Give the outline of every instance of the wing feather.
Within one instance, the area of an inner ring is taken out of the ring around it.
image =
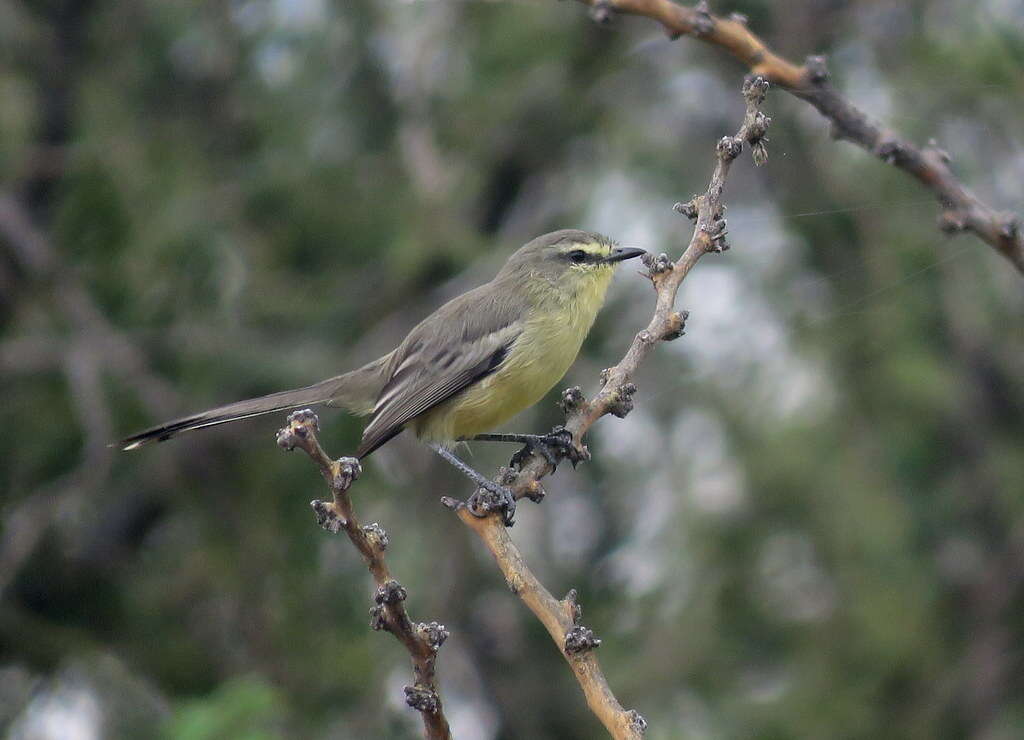
[[[410,421],[469,387],[495,371],[502,363],[522,330],[522,306],[496,301],[494,290],[488,291],[483,286],[453,300],[426,319],[410,333],[393,355],[391,375],[381,391],[374,409],[372,421],[365,428],[357,456],[365,457],[401,431]]]

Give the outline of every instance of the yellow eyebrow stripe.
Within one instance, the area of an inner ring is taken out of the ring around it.
[[[574,244],[568,245],[561,250],[561,254],[566,255],[574,251],[582,251],[591,256],[600,257],[607,257],[611,252],[611,246],[594,242],[586,244]]]

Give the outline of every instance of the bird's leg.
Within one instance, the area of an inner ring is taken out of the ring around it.
[[[508,527],[512,527],[516,506],[516,500],[511,490],[488,479],[465,463],[448,450],[440,445],[432,443],[428,445],[440,456],[476,484],[478,488],[470,498],[468,502],[469,512],[476,514],[476,509],[482,509],[486,513],[492,510],[502,510],[504,524]],[[483,491],[491,495],[487,496],[481,495]]]
[[[480,434],[473,437],[471,441],[488,441],[521,443],[526,446],[514,455],[511,462],[513,467],[519,467],[521,462],[530,451],[536,451],[540,454],[555,468],[561,459],[569,459],[575,466],[582,458],[574,446],[571,433],[563,427],[559,426],[547,434],[506,434],[502,433],[492,434]]]

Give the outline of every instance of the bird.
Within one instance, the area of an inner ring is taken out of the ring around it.
[[[646,254],[642,248],[622,247],[608,237],[591,231],[564,229],[539,236],[515,251],[491,281],[453,298],[417,324],[393,351],[359,368],[312,385],[227,404],[155,426],[120,440],[123,450],[132,450],[150,442],[167,440],[181,433],[260,415],[314,405],[343,408],[353,414],[370,417],[354,456],[363,459],[407,428],[482,488],[498,495],[509,526],[516,503],[510,492],[471,469],[450,451],[456,442],[472,440],[525,442],[536,446],[559,442],[548,435],[484,434],[537,402],[560,381],[574,361],[603,304],[616,264]]]

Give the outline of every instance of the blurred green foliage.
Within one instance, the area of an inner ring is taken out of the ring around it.
[[[280,736],[281,728],[274,727],[283,710],[283,703],[274,688],[258,678],[252,679],[239,678],[226,681],[207,697],[183,703],[166,725],[164,735],[167,740],[225,740],[229,738],[241,740],[271,740]]]

